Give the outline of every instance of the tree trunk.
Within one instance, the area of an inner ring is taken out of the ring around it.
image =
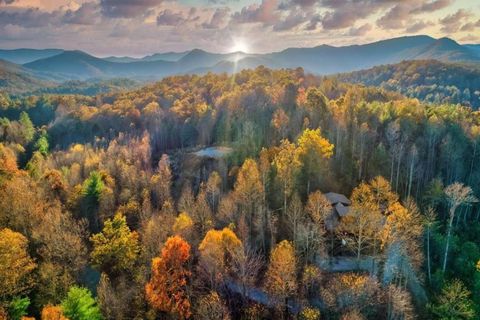
[[[400,174],[401,161],[402,157],[403,149],[403,144],[400,148],[398,158],[397,167],[396,178],[395,187],[395,191],[398,193],[399,178]]]
[[[431,266],[430,249],[430,226],[428,226],[427,229],[427,271],[429,283],[431,283]]]
[[[444,274],[446,270],[447,259],[448,255],[449,244],[453,222],[455,210],[456,210],[456,206],[452,206],[452,207],[450,210],[450,217],[447,234],[447,239],[444,257],[442,269],[442,270]]]
[[[413,177],[414,161],[415,159],[413,155],[412,156],[412,161],[411,159],[410,169],[408,185],[407,198],[410,197],[411,193],[411,189]]]

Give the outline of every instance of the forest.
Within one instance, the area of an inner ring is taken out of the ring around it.
[[[0,93],[0,300],[0,319],[82,320],[115,319],[300,319],[304,320],[411,319],[480,319],[480,166],[480,113],[464,100],[433,99],[395,92],[392,86],[376,87],[341,82],[338,77],[316,77],[299,68],[275,70],[260,67],[231,74],[216,74],[171,76],[153,84],[91,95],[43,92],[24,97]]]
[[[336,76],[342,81],[357,83],[361,83],[372,86],[380,86],[388,90],[400,92],[408,97],[415,98],[438,104],[443,103],[455,104],[459,103],[466,106],[470,106],[476,110],[480,107],[480,92],[478,89],[480,85],[480,69],[476,63],[456,63],[434,60],[411,60],[389,65],[376,66],[370,69],[343,74]]]

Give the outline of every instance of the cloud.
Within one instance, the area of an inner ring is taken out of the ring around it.
[[[322,19],[320,15],[317,14],[313,16],[305,27],[305,30],[310,31],[316,30],[318,25],[321,21]]]
[[[11,4],[17,0],[0,0],[0,5],[3,4]]]
[[[213,4],[217,4],[226,5],[230,3],[231,2],[239,2],[239,0],[209,0],[207,1]]]
[[[438,0],[434,1],[425,3],[418,7],[412,10],[411,13],[415,14],[422,13],[427,13],[439,10],[444,8],[448,6],[452,3],[452,0]]]
[[[309,8],[313,6],[319,2],[316,0],[290,0],[288,1],[283,2],[280,4],[280,8],[285,9],[287,9],[296,6],[303,8]]]
[[[410,8],[408,4],[402,4],[397,5],[392,8],[383,16],[377,20],[377,25],[385,29],[399,29],[404,27],[404,22],[409,18],[410,14]]]
[[[415,33],[420,31],[430,26],[432,26],[435,24],[430,21],[418,21],[407,27],[405,31],[408,33]]]
[[[100,9],[97,3],[91,2],[87,2],[82,5],[75,11],[71,10],[67,10],[63,18],[64,22],[69,24],[88,25],[93,25],[99,22],[100,18]]]
[[[173,12],[173,11],[169,9],[165,9],[159,13],[156,20],[157,24],[157,25],[170,26],[176,26],[187,21],[187,18],[184,17],[182,12]]]
[[[357,20],[366,18],[374,14],[385,7],[391,5],[391,0],[322,0],[321,5],[329,9],[323,16],[321,22],[324,29],[331,30],[348,28],[353,26]]]
[[[143,15],[151,8],[155,7],[161,4],[164,0],[100,0],[100,4],[102,9],[102,13],[108,17],[112,17],[131,18]]]
[[[51,12],[46,12],[36,8],[7,7],[0,9],[0,25],[16,25],[21,26],[25,28],[35,28],[47,26],[51,24],[57,24],[61,17],[61,13],[58,11]]]
[[[441,29],[442,32],[449,33],[457,32],[459,29],[463,20],[472,16],[472,14],[463,9],[459,9],[458,11],[452,14],[448,15],[441,19],[439,21],[442,26]]]
[[[400,29],[405,27],[410,32],[415,32],[414,30],[418,31],[427,26],[425,23],[416,23],[416,26],[409,26],[405,25],[412,19],[412,16],[425,13],[428,13],[442,9],[450,5],[453,0],[441,0],[427,1],[423,0],[421,1],[406,0],[398,3],[385,13],[382,17],[377,20],[377,25],[387,30],[392,29]]]
[[[460,31],[473,31],[478,28],[480,27],[480,18],[478,21],[474,22],[468,22],[463,25],[460,29]]]
[[[310,12],[302,10],[290,10],[287,16],[286,16],[275,23],[273,27],[273,30],[278,32],[281,31],[285,31],[290,30],[306,22],[306,21],[310,21]]]
[[[218,8],[217,8],[208,22],[204,22],[201,26],[207,29],[217,29],[222,27],[226,25],[229,19],[230,15],[230,10],[228,7]]]
[[[279,6],[278,5],[278,0],[262,0],[261,4],[252,4],[241,9],[241,11],[237,12],[232,16],[232,20],[237,23],[261,23],[265,25],[273,25],[277,22],[279,18],[277,10]]]
[[[371,29],[372,31],[372,27],[371,25],[367,23],[357,28],[354,27],[350,28],[349,32],[348,33],[349,36],[363,36],[369,32]]]

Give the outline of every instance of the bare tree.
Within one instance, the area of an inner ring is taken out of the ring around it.
[[[445,272],[446,268],[451,232],[452,227],[456,209],[463,204],[467,204],[478,201],[474,195],[472,190],[469,186],[465,186],[461,183],[456,182],[448,186],[444,189],[445,196],[447,201],[450,206],[449,215],[449,220],[447,232],[447,239],[444,256],[442,271]]]
[[[428,207],[426,213],[425,211],[424,220],[424,224],[426,231],[426,239],[427,245],[426,247],[427,251],[426,256],[427,254],[427,274],[429,282],[431,281],[431,263],[430,244],[431,232],[432,230],[435,226],[437,221],[436,218],[436,214],[435,210],[431,207]]]
[[[387,320],[409,320],[414,318],[414,310],[411,297],[408,291],[394,285],[390,285],[387,290]]]
[[[242,289],[241,294],[245,300],[247,293],[247,288],[254,285],[257,279],[257,275],[259,271],[263,265],[262,257],[250,249],[247,248],[243,250],[235,250],[231,252],[232,263],[231,264],[231,272],[234,277],[238,282]]]

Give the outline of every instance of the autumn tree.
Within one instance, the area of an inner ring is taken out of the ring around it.
[[[206,280],[210,287],[215,289],[224,279],[225,275],[228,273],[228,269],[231,265],[232,255],[236,254],[236,250],[242,250],[242,243],[231,229],[227,228],[220,230],[209,230],[200,244],[199,247],[200,256],[199,261],[199,269],[204,280]]]
[[[18,169],[17,162],[17,157],[14,151],[10,148],[6,146],[2,143],[0,143],[0,183],[4,177],[5,176],[10,176],[13,174],[17,173]]]
[[[265,283],[264,285],[267,291],[275,297],[277,303],[285,308],[287,305],[287,298],[293,294],[297,290],[296,275],[296,271],[297,263],[294,246],[288,240],[284,240],[275,246],[270,255],[270,261],[265,276]]]
[[[321,314],[319,310],[315,308],[310,307],[306,307],[300,312],[299,319],[304,320],[318,320],[321,318]]]
[[[222,184],[222,180],[218,172],[217,171],[213,171],[210,175],[207,181],[206,186],[206,191],[209,202],[211,205],[213,211],[216,212],[220,195]]]
[[[375,278],[364,275],[352,273],[344,273],[330,279],[326,285],[325,289],[321,291],[321,296],[327,306],[331,308],[336,312],[341,313],[352,310],[366,310],[375,306],[380,301],[381,297],[380,285]]]
[[[147,300],[152,307],[161,311],[177,315],[180,319],[189,318],[191,315],[191,306],[187,292],[187,286],[191,273],[188,268],[188,262],[190,258],[190,245],[178,235],[168,238],[162,251],[160,257],[157,257],[152,260],[152,275],[145,288]]]
[[[149,263],[154,257],[158,256],[163,245],[172,232],[172,227],[175,222],[175,215],[162,213],[153,215],[147,220],[143,222],[139,231],[141,243],[141,256],[143,264]]]
[[[304,210],[306,214],[305,221],[299,226],[299,236],[301,240],[302,253],[307,260],[312,259],[318,251],[322,249],[324,244],[324,236],[326,231],[325,224],[327,217],[331,214],[333,209],[331,204],[325,196],[320,191],[316,191],[309,194]]]
[[[321,171],[322,168],[325,164],[325,159],[329,159],[333,154],[334,145],[331,143],[321,135],[320,129],[310,130],[312,129],[305,129],[297,141],[298,146],[297,151],[299,159],[302,165],[303,174],[307,182],[307,186],[306,193],[309,194],[310,192],[311,178],[326,172],[325,170]]]
[[[397,286],[391,285],[386,289],[387,301],[387,319],[392,320],[401,319],[410,320],[415,318],[414,313],[414,309],[411,297],[409,292]]]
[[[476,197],[474,196],[471,188],[460,183],[455,183],[445,187],[444,191],[446,198],[450,207],[449,212],[449,217],[447,229],[447,236],[444,257],[442,267],[442,271],[445,272],[446,271],[447,259],[450,241],[451,232],[456,211],[458,207],[464,204],[467,204],[478,201]]]
[[[135,231],[131,231],[126,222],[126,218],[120,214],[116,214],[114,218],[106,221],[102,232],[94,235],[90,239],[93,245],[93,249],[91,255],[93,265],[101,270],[115,274],[128,270],[131,270],[134,265],[140,250],[138,239],[138,235]]]
[[[181,212],[175,219],[174,225],[173,225],[172,229],[174,233],[183,237],[184,238],[188,238],[191,233],[193,229],[194,223],[190,216],[185,212]]]
[[[404,206],[398,202],[393,203],[388,209],[389,213],[383,224],[380,237],[382,248],[386,247],[399,242],[403,256],[409,257],[409,261],[414,265],[419,267],[423,258],[423,253],[421,249],[421,236],[423,232],[422,222],[419,210],[415,203],[412,199],[407,199],[405,206]]]
[[[195,201],[195,205],[192,214],[192,219],[194,222],[197,229],[201,235],[205,234],[207,230],[213,226],[213,214],[210,206],[208,203],[207,197],[206,188],[204,184],[200,185],[200,190],[197,196]]]
[[[301,280],[302,292],[305,297],[310,297],[318,293],[320,286],[322,278],[322,271],[317,266],[313,265],[306,265],[303,270]]]
[[[324,229],[325,220],[332,210],[332,205],[325,196],[320,191],[316,191],[309,194],[307,202],[305,208],[305,210],[310,217],[313,221],[315,223],[323,227]]]
[[[364,205],[361,206],[353,204],[349,212],[348,216],[344,217],[335,231],[349,249],[353,251],[359,261],[363,253],[374,245],[374,240],[378,231],[378,226],[381,220],[381,216],[375,213],[371,208]]]
[[[64,316],[62,307],[60,306],[47,305],[43,307],[41,314],[41,320],[69,320]]]
[[[272,117],[271,124],[275,129],[278,133],[280,137],[280,139],[285,139],[288,127],[289,121],[290,120],[288,116],[282,108],[278,108],[280,109],[275,110]]]
[[[37,274],[38,283],[37,288],[38,293],[35,302],[38,305],[51,304],[56,304],[60,302],[61,297],[65,296],[69,288],[74,284],[78,274],[85,266],[87,262],[87,248],[85,241],[87,223],[84,219],[80,220],[74,219],[70,213],[62,210],[59,204],[55,202],[44,211],[43,219],[40,220],[32,231],[32,238],[37,244],[36,252],[42,258],[39,264]]]
[[[35,270],[36,265],[28,252],[28,240],[21,234],[6,228],[0,230],[0,283],[2,284],[0,287],[0,302],[17,295],[25,293],[32,288],[34,281],[32,272]]]
[[[241,212],[246,218],[249,229],[249,240],[253,241],[255,215],[261,206],[263,195],[265,191],[261,182],[258,167],[256,163],[253,159],[246,159],[238,172],[236,181],[234,187],[233,195]]]
[[[157,172],[151,177],[151,181],[155,203],[157,204],[157,208],[160,208],[167,201],[171,201],[171,193],[172,173],[170,168],[170,164],[168,155],[163,154],[158,164]]]
[[[366,318],[357,310],[350,310],[352,311],[348,311],[341,316],[340,320],[365,320]]]
[[[295,183],[296,175],[301,164],[298,158],[295,145],[291,143],[286,139],[282,140],[280,145],[279,150],[273,161],[277,173],[277,177],[280,181],[282,185],[283,191],[283,211],[286,215],[287,207],[287,199],[295,187]]]
[[[230,320],[230,315],[229,310],[217,292],[213,291],[208,294],[204,296],[198,301],[195,314],[195,319],[208,320]]]
[[[97,299],[103,315],[105,319],[118,320],[130,319],[139,313],[138,306],[135,302],[137,300],[141,300],[140,304],[144,305],[143,285],[139,285],[136,280],[133,284],[127,277],[121,277],[111,281],[107,274],[101,273],[100,280],[97,286]]]

